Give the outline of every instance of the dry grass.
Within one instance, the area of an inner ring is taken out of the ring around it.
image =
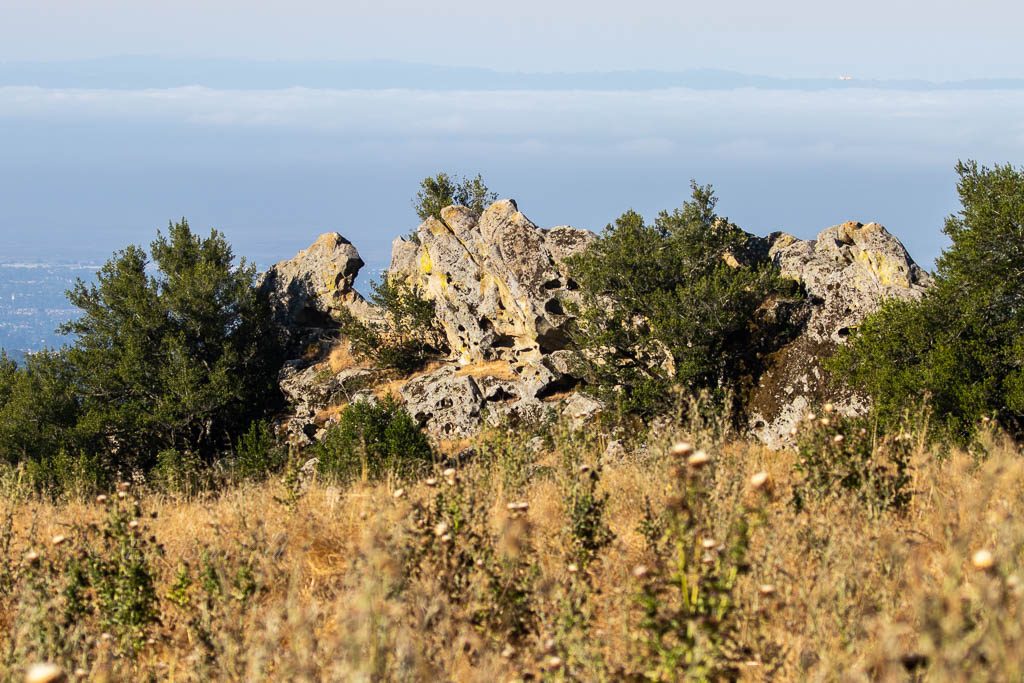
[[[475,378],[492,378],[505,381],[511,381],[517,379],[517,375],[512,364],[503,360],[494,360],[466,365],[459,368],[456,374],[459,376],[467,376]]]
[[[364,367],[366,363],[357,358],[352,349],[349,340],[343,339],[331,348],[328,353],[327,360],[328,365],[332,373],[336,374],[342,371],[358,367]]]
[[[29,626],[38,616],[25,607],[33,587],[25,553],[38,551],[46,562],[67,559],[48,540],[103,520],[110,503],[53,503],[32,499],[0,501],[8,563],[0,566],[1,680],[18,680],[27,664],[43,658],[85,671],[83,680],[516,680],[526,672],[552,680],[613,680],[645,670],[636,660],[642,628],[634,567],[652,561],[641,529],[647,500],[656,511],[666,509],[678,463],[665,454],[669,433],[644,455],[604,464],[599,489],[608,494],[604,517],[615,537],[588,568],[588,582],[572,584],[568,501],[577,464],[599,465],[601,447],[562,440],[554,450],[518,461],[484,455],[457,473],[458,485],[405,482],[364,483],[345,490],[314,483],[297,499],[289,499],[280,483],[240,487],[196,499],[142,495],[143,527],[165,550],[151,561],[161,621],[148,631],[153,640],[131,657],[102,640],[98,614],[86,614],[54,643]],[[746,680],[870,681],[910,680],[914,666],[925,681],[1020,680],[1024,677],[1024,616],[1020,608],[1024,538],[1024,463],[1013,444],[991,437],[984,460],[971,453],[916,453],[912,503],[901,513],[867,514],[853,499],[840,496],[817,501],[798,513],[790,503],[794,456],[739,442],[713,446],[712,488],[707,493],[708,528],[720,528],[751,495],[749,477],[767,471],[772,491],[746,553],[751,572],[741,576],[733,594],[737,619],[730,640],[743,649],[740,676]],[[480,617],[517,609],[504,594],[472,591],[489,584],[445,584],[454,577],[451,552],[484,553],[491,543],[503,560],[497,582],[530,578],[528,633],[518,633]],[[257,587],[244,599],[208,593],[199,577],[210,566],[227,586],[247,566]],[[434,532],[439,496],[469,517],[440,551]],[[570,586],[586,586],[586,624],[567,630],[562,620]],[[177,605],[170,597],[183,566],[197,578]],[[994,553],[994,567],[975,569],[970,558],[980,548]],[[524,516],[507,508],[512,501],[529,505]],[[46,585],[57,605],[63,604],[58,585]],[[417,530],[416,519],[428,520],[429,528]]]

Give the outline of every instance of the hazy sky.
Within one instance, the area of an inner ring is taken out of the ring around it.
[[[134,54],[169,56],[363,60],[386,59],[439,64],[486,66],[508,70],[574,70],[639,68],[680,69],[710,67],[786,76],[826,76],[849,72],[860,77],[945,79],[1024,76],[1024,50],[1020,50],[1020,28],[1024,23],[1024,2],[1013,0],[864,0],[844,3],[822,0],[630,0],[520,0],[516,3],[456,0],[290,0],[286,2],[258,0],[0,0],[0,60],[59,60]]]

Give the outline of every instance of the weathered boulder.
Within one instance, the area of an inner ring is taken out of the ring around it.
[[[534,421],[554,412],[559,412],[570,404],[556,389],[568,382],[575,386],[575,380],[562,375],[543,364],[531,364],[515,368],[501,360],[483,364],[460,366],[450,363],[414,378],[402,386],[399,392],[409,411],[421,426],[433,435],[443,438],[466,437],[478,432],[483,425],[509,421]],[[587,404],[578,404],[577,410],[588,410]],[[566,396],[571,397],[577,395],[567,391]]]
[[[913,261],[900,241],[879,224],[850,222],[824,229],[814,240],[801,240],[782,232],[768,237],[768,257],[776,263],[784,276],[800,281],[807,292],[806,320],[799,335],[775,353],[747,402],[750,431],[771,448],[785,447],[791,442],[790,431],[806,411],[818,403],[833,402],[842,413],[853,414],[861,412],[869,406],[865,399],[830,381],[822,364],[863,320],[889,298],[915,299],[921,296],[930,283],[930,276]]]
[[[275,321],[289,335],[299,329],[332,327],[340,310],[347,309],[358,317],[371,316],[372,308],[352,286],[364,263],[355,247],[337,232],[324,233],[308,248],[300,252],[294,258],[277,263],[261,276],[259,284],[262,292],[269,297]]]
[[[455,361],[466,365],[500,358],[523,365],[537,362],[543,355],[567,347],[565,303],[573,298],[575,286],[566,267],[566,258],[584,249],[594,237],[593,233],[569,227],[541,230],[519,211],[513,200],[501,200],[488,207],[479,218],[464,207],[451,206],[443,210],[441,219],[430,218],[420,225],[413,239],[398,238],[394,244],[388,276],[419,288],[427,300],[433,300]]]

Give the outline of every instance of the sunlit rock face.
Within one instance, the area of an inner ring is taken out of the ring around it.
[[[540,229],[519,211],[513,200],[494,202],[478,219],[466,208],[453,206],[443,210],[441,220],[431,218],[420,225],[412,238],[400,238],[394,242],[389,277],[420,288],[426,298],[434,302],[455,360],[463,364],[503,359],[515,364],[534,364],[545,354],[567,347],[565,302],[573,298],[575,287],[564,261],[584,249],[595,236],[588,231],[567,227]]]

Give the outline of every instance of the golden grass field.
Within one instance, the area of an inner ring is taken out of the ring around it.
[[[488,681],[541,680],[1024,681],[1024,613],[1021,609],[1024,549],[1024,463],[1016,446],[991,433],[971,452],[915,448],[910,502],[902,511],[872,510],[845,493],[814,498],[799,513],[792,504],[795,455],[685,427],[667,427],[649,439],[645,455],[608,456],[602,439],[559,436],[534,452],[513,435],[483,437],[475,459],[426,481],[362,483],[341,487],[312,482],[302,487],[274,481],[181,498],[151,493],[135,483],[98,501],[48,501],[20,493],[12,481],[0,506],[0,634],[0,680],[22,681],[30,664],[53,662],[73,681]],[[99,557],[122,601],[146,582],[125,566],[138,557],[151,578],[156,619],[136,627],[74,571]],[[573,527],[573,501],[601,501],[607,502],[597,515],[613,534],[591,552],[579,549],[586,525]],[[709,453],[711,465],[693,472],[670,446],[684,438]],[[650,510],[685,510],[687,523],[663,522],[658,548],[649,541]],[[744,527],[750,542],[732,544]]]

